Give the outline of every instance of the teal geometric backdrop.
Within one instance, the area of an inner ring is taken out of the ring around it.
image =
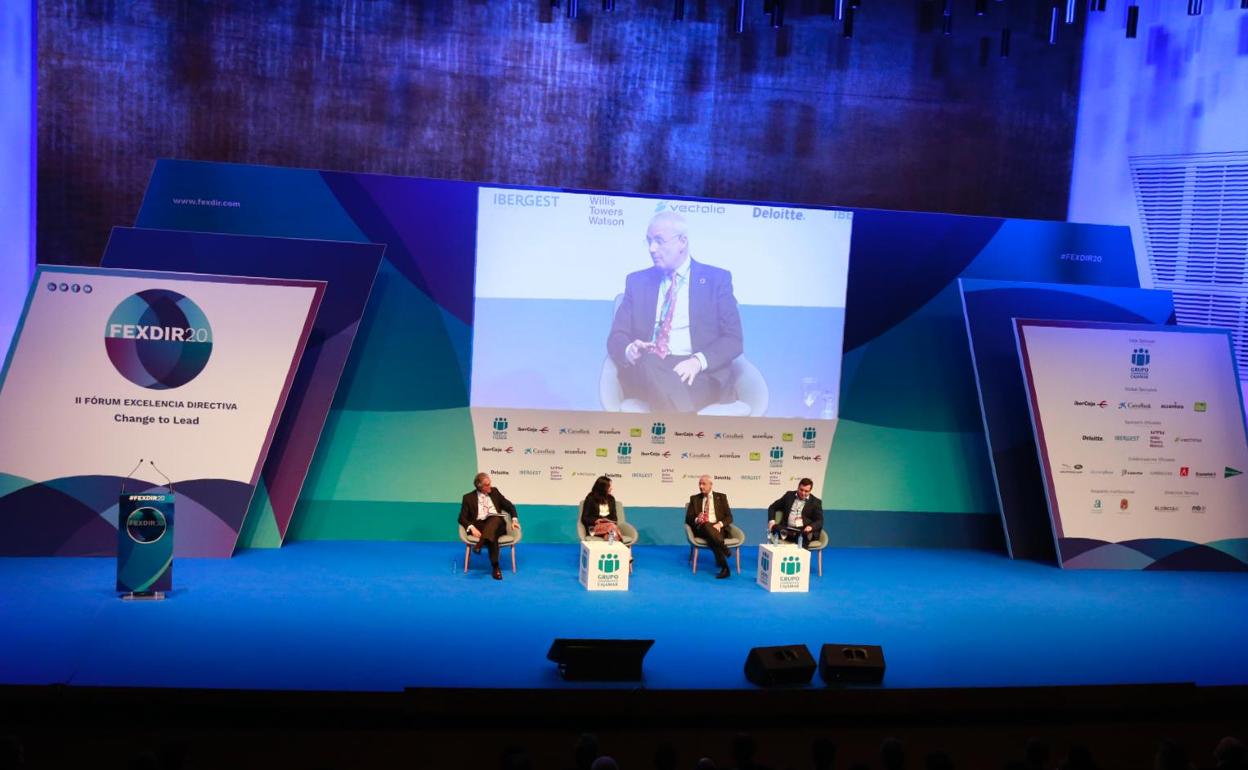
[[[456,505],[471,482],[477,460],[468,407],[477,184],[362,174],[161,160],[155,170],[136,225],[144,227],[385,243],[386,256],[287,537],[298,540],[454,540]],[[957,277],[1139,286],[1130,238],[1126,228],[857,209],[851,246],[840,420],[821,487],[832,542],[842,545],[901,545],[1001,549],[1003,542],[956,281]],[[522,517],[529,542],[571,542],[575,539],[573,506],[526,506]],[[684,543],[679,498],[670,509],[628,509],[647,543]],[[240,546],[279,546],[272,515],[258,495]],[[747,526],[762,531],[762,511],[745,511]],[[194,201],[229,201],[229,205],[197,205]]]

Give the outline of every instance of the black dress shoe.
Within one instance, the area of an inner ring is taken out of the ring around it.
[[[502,572],[499,566],[495,566],[492,571],[492,575],[495,580],[502,580]]]
[[[472,546],[472,550],[474,554],[479,554],[481,551],[483,543],[479,540]]]
[[[725,579],[731,577],[731,572],[728,566],[724,566],[719,572],[716,576],[717,579]]]

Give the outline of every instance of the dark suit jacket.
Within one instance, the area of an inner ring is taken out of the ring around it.
[[[604,517],[600,514],[598,503],[589,497],[584,500],[582,506],[580,519],[587,532],[592,533],[593,528],[598,519],[602,518],[606,518],[614,522],[618,523],[615,500],[613,496],[608,496],[608,503],[609,509],[608,514]]]
[[[812,494],[808,496],[802,511],[804,526],[812,526],[812,533],[816,538],[823,525],[823,514],[821,500]],[[796,498],[796,491],[789,491],[769,506],[768,515],[770,520],[777,521],[777,515],[781,516],[777,523],[782,527],[787,526],[788,514]]]
[[[728,536],[727,528],[733,521],[731,510],[725,494],[712,491],[714,507],[717,520],[725,523],[724,535]],[[702,510],[704,494],[699,493],[691,496],[686,512],[686,525],[696,530],[695,520]]]
[[[689,311],[692,352],[701,353],[707,358],[708,372],[723,385],[727,385],[729,364],[743,352],[743,335],[737,302],[733,293],[731,272],[691,260],[689,278]],[[624,349],[635,339],[650,341],[654,334],[658,292],[665,273],[657,268],[653,267],[627,275],[624,296],[616,312],[607,343],[608,353],[619,367],[629,366]]]
[[[470,525],[475,525],[479,511],[478,500],[478,491],[474,490],[464,495],[458,520],[460,525],[466,529]],[[511,502],[504,497],[497,487],[493,487],[489,495],[496,510],[500,511],[514,519],[517,515],[515,507]]]

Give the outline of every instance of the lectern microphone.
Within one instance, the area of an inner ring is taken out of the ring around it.
[[[165,479],[166,485],[169,489],[171,494],[174,493],[174,485],[170,478],[154,464],[154,461],[148,460],[151,467]]]
[[[120,486],[120,494],[125,494],[125,484],[133,475],[143,463],[143,458],[140,458],[134,467],[122,480]]]

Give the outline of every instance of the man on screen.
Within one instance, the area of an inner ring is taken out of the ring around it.
[[[690,257],[686,219],[679,214],[664,209],[651,218],[645,237],[653,267],[627,275],[623,300],[617,309],[607,343],[608,353],[617,365],[624,396],[646,402],[652,411],[695,412],[729,394],[731,364],[743,351],[742,327],[729,271],[698,262]]]
[[[772,503],[768,509],[768,531],[777,530],[780,540],[810,547],[811,542],[818,543],[823,525],[823,513],[820,499],[812,495],[813,481],[808,478],[802,478],[799,482],[796,490],[787,492],[779,499]]]
[[[699,494],[692,495],[686,509],[686,523],[697,537],[704,539],[714,554],[719,571],[716,577],[720,579],[728,578],[731,574],[728,564],[728,548],[724,541],[731,536],[732,513],[726,497],[723,493],[712,491],[713,482],[709,475],[704,475],[699,478]]]

